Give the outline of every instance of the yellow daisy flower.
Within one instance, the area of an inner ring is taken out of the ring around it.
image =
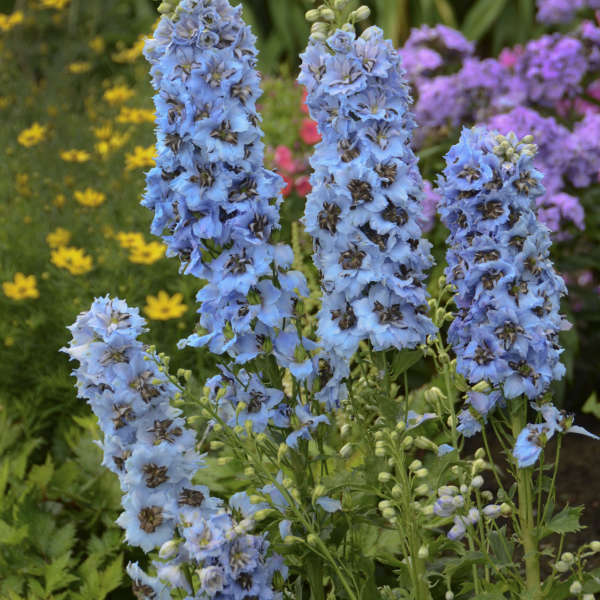
[[[164,291],[159,291],[157,297],[149,295],[146,298],[147,305],[143,308],[145,313],[151,320],[167,320],[180,317],[187,311],[187,306],[181,303],[183,296],[181,293],[176,293],[171,297]]]
[[[49,246],[54,249],[59,248],[63,246],[67,246],[71,238],[71,233],[67,230],[63,228],[59,227],[50,233],[46,236],[46,240]]]
[[[82,275],[92,270],[93,265],[93,261],[91,256],[86,255],[83,249],[73,247],[63,246],[55,250],[51,251],[51,262],[59,268],[64,268],[74,275]]]
[[[91,63],[87,61],[76,61],[68,65],[68,69],[70,73],[75,74],[82,74],[87,72],[91,70]]]
[[[67,151],[62,151],[60,154],[61,159],[67,162],[72,162],[83,163],[88,161],[91,157],[89,153],[83,150],[72,149]]]
[[[22,272],[17,272],[14,277],[14,281],[3,282],[2,286],[5,295],[13,300],[34,299],[39,297],[39,293],[35,276],[33,275],[25,276]]]
[[[105,194],[92,189],[88,187],[83,191],[75,191],[74,196],[77,201],[84,206],[91,207],[96,207],[102,204],[105,200]]]
[[[103,95],[104,100],[111,105],[115,105],[120,104],[125,102],[135,95],[134,91],[128,87],[124,85],[118,85],[113,87],[106,90]]]
[[[147,122],[153,123],[155,120],[155,115],[154,110],[126,107],[122,107],[120,112],[116,119],[117,123],[132,124],[141,124]]]
[[[110,125],[104,125],[104,126],[93,128],[93,132],[96,138],[100,140],[106,140],[110,139],[113,133],[112,129]]]
[[[111,57],[114,62],[121,63],[133,63],[142,56],[147,36],[142,34],[131,48],[125,48],[116,53],[112,54]]]
[[[147,244],[144,243],[131,247],[131,252],[129,258],[130,262],[141,264],[149,265],[161,259],[165,253],[165,247],[162,243],[153,241]]]
[[[97,54],[103,54],[106,45],[104,40],[101,36],[97,36],[88,42],[88,46]]]
[[[0,32],[7,32],[24,22],[24,15],[22,11],[17,10],[10,14],[6,14],[0,13]]]
[[[47,131],[47,126],[34,122],[30,127],[20,132],[20,133],[17,139],[20,144],[25,147],[31,147],[38,144],[45,139]]]
[[[70,0],[39,0],[41,8],[49,9],[62,10],[69,4]]]
[[[134,170],[140,168],[153,167],[155,164],[155,146],[150,146],[145,148],[141,146],[136,146],[133,152],[125,155],[125,159],[126,163],[125,170],[128,171]]]
[[[145,242],[143,234],[138,232],[119,232],[116,234],[116,238],[122,248],[129,249],[135,248],[137,246],[144,246]]]

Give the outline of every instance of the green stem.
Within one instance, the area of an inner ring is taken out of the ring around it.
[[[526,578],[526,589],[531,600],[540,600],[542,596],[540,577],[540,570],[537,535],[533,517],[532,494],[532,481],[531,468],[517,468],[516,472],[519,504],[518,508],[522,546],[524,551]],[[515,439],[526,425],[527,419],[527,403],[522,400],[521,405],[513,412],[511,422],[513,435]]]

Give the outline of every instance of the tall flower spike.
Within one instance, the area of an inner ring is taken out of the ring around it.
[[[180,256],[183,272],[207,281],[198,294],[200,320],[197,333],[182,341],[181,345],[208,346],[212,353],[228,353],[241,364],[261,353],[265,337],[274,337],[274,329],[284,329],[286,320],[292,318],[297,297],[295,290],[308,294],[303,275],[288,270],[294,257],[289,247],[270,243],[271,235],[280,226],[278,213],[284,181],[280,176],[264,168],[263,153],[256,102],[261,93],[256,68],[255,39],[241,17],[241,7],[232,8],[227,0],[183,0],[176,9],[163,15],[153,37],[146,45],[145,54],[151,65],[152,82],[157,92],[154,98],[157,114],[157,166],[147,174],[147,189],[143,204],[154,211],[153,233],[162,236],[168,246],[168,254]]]
[[[271,587],[275,570],[286,576],[286,569],[280,556],[267,554],[268,544],[265,534],[253,535],[249,532],[253,508],[241,493],[234,496],[226,508],[222,500],[212,497],[207,486],[193,484],[192,479],[203,462],[195,450],[195,433],[187,428],[180,411],[169,404],[178,389],[157,365],[152,355],[137,337],[146,330],[137,309],[130,309],[124,301],[107,297],[94,300],[90,311],[81,314],[70,329],[74,337],[65,352],[81,364],[75,372],[80,397],[86,398],[97,417],[103,434],[104,465],[118,475],[124,495],[122,501],[124,511],[117,521],[126,531],[126,541],[148,552],[160,548],[171,547],[164,561],[152,561],[158,576],[152,578],[132,563],[128,568],[137,596],[145,598],[171,598],[170,591],[179,588],[192,593],[182,569],[199,573],[201,597],[213,597],[217,591],[223,600],[253,596],[273,600],[281,598]],[[211,544],[199,542],[210,538]]]
[[[414,348],[436,330],[427,314],[427,293],[423,284],[426,270],[431,267],[430,243],[424,239],[418,222],[423,186],[416,159],[409,145],[414,124],[409,108],[410,99],[398,53],[379,28],[370,27],[358,39],[354,33],[338,30],[324,42],[312,40],[304,54],[299,81],[307,87],[307,104],[323,138],[311,159],[313,192],[307,198],[304,224],[314,241],[314,261],[322,275],[323,304],[319,316],[319,332],[323,345],[348,360],[362,339],[370,340],[375,350]]]
[[[571,326],[559,315],[560,297],[567,292],[563,280],[556,274],[549,256],[550,241],[548,229],[537,221],[534,202],[545,191],[540,183],[542,176],[533,166],[535,150],[530,135],[519,141],[513,133],[507,137],[481,128],[463,129],[460,141],[446,155],[446,167],[438,182],[443,197],[439,209],[443,222],[449,229],[446,273],[448,281],[456,285],[458,314],[449,329],[448,336],[457,356],[457,370],[473,384],[485,380],[502,390],[507,399],[523,394],[532,399],[544,393],[552,381],[562,377],[565,370],[559,359],[562,350],[558,342],[558,332]]]

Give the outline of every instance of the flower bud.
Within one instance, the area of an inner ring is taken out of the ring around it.
[[[278,462],[282,462],[281,461],[287,452],[289,448],[288,447],[285,443],[281,443],[278,449],[278,453],[277,458]]]
[[[512,513],[512,507],[508,504],[504,502],[500,505],[501,513],[503,516],[507,517],[511,515]]]
[[[394,509],[390,507],[388,507],[382,511],[382,516],[386,519],[390,519],[394,518],[396,514]]]
[[[418,558],[423,559],[427,559],[429,556],[429,552],[428,547],[427,545],[423,545],[419,548],[418,553]]]
[[[483,393],[487,392],[490,388],[490,386],[488,382],[484,380],[483,380],[472,386],[472,388],[475,392],[479,392]]]
[[[453,496],[452,503],[458,508],[462,508],[460,507],[464,506],[464,499],[462,495],[458,495],[454,497]]]
[[[403,421],[401,421],[397,423],[396,428],[397,431],[402,432],[405,430],[406,426],[405,422]]]
[[[555,563],[555,567],[556,571],[560,573],[564,573],[570,570],[570,566],[565,562],[561,560],[560,560]]]
[[[255,470],[253,467],[249,466],[244,469],[244,475],[249,478],[253,477],[255,474]]]
[[[346,8],[351,0],[335,0],[334,4],[334,8],[336,11],[340,11]]]
[[[423,484],[415,488],[415,494],[419,496],[424,496],[428,495],[429,491],[429,487],[427,484]]]
[[[311,34],[321,33],[326,34],[327,34],[329,30],[329,25],[326,23],[322,22],[318,21],[320,22],[315,22],[311,27]]]
[[[218,466],[225,466],[234,460],[234,458],[230,456],[227,456],[223,457],[219,457],[216,462]]]
[[[253,518],[257,521],[261,521],[265,519],[271,515],[272,514],[276,512],[274,509],[270,508],[266,508],[258,511],[253,515]]]
[[[445,600],[454,600],[455,597],[452,591],[448,590],[445,595]]]
[[[600,541],[595,541],[597,540],[590,542],[590,548],[592,552],[600,552]]]
[[[477,459],[473,462],[472,467],[472,474],[474,475],[481,471],[485,469],[486,465],[485,461],[482,459]]]
[[[164,543],[163,543],[159,551],[159,558],[167,560],[173,557],[177,554],[178,550],[179,543],[174,540],[170,540]]]
[[[571,585],[569,589],[570,593],[574,595],[578,595],[582,592],[583,588],[581,583],[577,581],[576,581],[571,584]]]
[[[258,504],[264,501],[264,497],[256,494],[249,496],[249,499],[252,504]]]
[[[240,425],[236,425],[233,429],[234,433],[239,436],[240,435],[245,431],[244,427]]]
[[[289,545],[300,542],[303,542],[302,538],[295,536],[291,535],[287,535],[283,540],[286,545]]]
[[[415,472],[415,477],[418,478],[423,478],[428,476],[429,474],[429,472],[427,468],[421,468]]]
[[[475,455],[474,455],[476,459],[484,459],[485,457],[485,452],[483,448],[478,448],[475,453]]]
[[[467,493],[469,488],[468,487],[466,484],[461,484],[460,488],[460,492],[461,494],[465,494]]]
[[[394,498],[400,498],[402,495],[402,488],[399,484],[395,484],[392,489],[391,493]]]
[[[318,484],[315,488],[312,495],[313,499],[314,500],[315,500],[325,495],[326,495],[326,488],[322,484]]]
[[[501,515],[501,507],[496,504],[491,504],[484,507],[482,511],[485,516],[491,519],[495,519]]]
[[[433,516],[434,512],[434,508],[433,505],[428,505],[422,508],[422,512],[424,516]]]
[[[223,426],[219,423],[215,423],[213,427],[213,431],[216,433],[218,433],[222,431],[223,430]],[[188,422],[190,422],[191,418],[188,418]]]
[[[484,482],[484,480],[482,476],[478,475],[473,478],[471,483],[472,487],[477,489],[481,488]]]
[[[353,452],[352,445],[351,443],[346,443],[339,451],[339,453],[342,458],[347,459],[351,456]]]
[[[433,452],[437,453],[439,447],[431,440],[423,436],[418,436],[415,440],[415,447],[425,450],[429,450]]]
[[[421,461],[417,459],[416,459],[412,461],[408,468],[412,471],[415,471],[421,468],[423,465]]]
[[[355,33],[355,29],[353,25],[350,23],[344,23],[346,24],[342,25],[341,30],[348,33]]]
[[[383,471],[378,474],[378,479],[380,483],[386,483],[392,480],[392,475],[388,472]]]
[[[570,552],[566,552],[561,555],[560,560],[561,560],[569,564],[573,563],[575,559],[574,555]]]
[[[293,482],[291,478],[284,478],[282,481],[282,486],[285,488],[290,488],[293,486]]]
[[[321,7],[319,10],[319,14],[320,18],[327,22],[333,22],[335,19],[335,15],[334,11],[328,8]]]
[[[260,444],[262,444],[268,441],[269,438],[268,437],[265,433],[261,433],[256,436],[256,441]],[[253,422],[251,421],[246,421],[246,424],[251,423]]]
[[[490,502],[493,498],[494,497],[492,492],[488,490],[484,490],[481,492],[481,496],[484,501]]]
[[[391,468],[392,468],[395,466],[396,462],[394,458],[392,457],[390,457],[387,461],[388,466]]]
[[[305,19],[309,22],[313,22],[318,21],[320,17],[320,13],[319,9],[310,9],[312,10],[308,10],[305,14]]]
[[[340,433],[342,438],[346,438],[350,435],[352,431],[352,427],[349,423],[345,423],[341,428]]]
[[[249,435],[252,433],[253,429],[253,422],[250,420],[246,420],[244,423],[244,429],[247,433]],[[258,442],[258,437],[257,440]]]
[[[409,435],[403,440],[401,445],[404,450],[409,450],[412,445],[414,440],[413,440],[412,436]]]
[[[582,596],[582,600],[595,600],[595,598],[594,594],[585,594]]]
[[[319,539],[317,535],[313,533],[310,533],[307,537],[307,543],[312,546],[314,546],[318,545],[319,541]]]
[[[214,440],[210,442],[210,449],[213,450],[219,450],[223,448],[224,448],[225,444],[221,441]]]
[[[375,456],[382,458],[385,457],[386,453],[385,447],[383,446],[378,446],[380,447],[376,447],[374,452]]]

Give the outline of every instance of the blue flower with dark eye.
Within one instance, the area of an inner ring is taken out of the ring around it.
[[[535,399],[545,392],[552,381],[563,377],[564,367],[559,360],[562,350],[558,342],[558,333],[569,326],[559,314],[560,297],[567,291],[563,281],[556,273],[549,257],[550,240],[547,228],[538,222],[535,215],[535,199],[542,194],[541,175],[533,166],[534,146],[528,141],[520,141],[513,134],[507,137],[481,129],[464,129],[458,144],[446,156],[447,164],[439,183],[443,198],[438,208],[443,221],[449,229],[446,277],[457,288],[456,303],[459,312],[449,329],[448,336],[457,356],[457,370],[474,384],[484,379],[510,399],[522,394]],[[478,430],[477,419],[463,411],[460,426],[467,435]],[[483,417],[488,413],[471,407]]]
[[[278,256],[287,253],[272,243],[271,236],[279,227],[279,208],[283,178],[264,168],[262,136],[256,102],[261,93],[256,68],[255,39],[241,18],[241,9],[231,7],[226,0],[213,0],[201,3],[183,0],[173,17],[163,16],[154,38],[147,42],[146,56],[151,64],[157,116],[157,165],[147,174],[147,187],[143,204],[155,212],[151,232],[162,236],[168,247],[167,255],[180,257],[183,272],[207,281],[196,297],[200,305],[198,330],[179,345],[208,346],[213,353],[228,354],[240,364],[259,355],[266,337],[273,338],[285,319],[291,319],[297,297],[307,288],[302,275],[288,271],[293,259],[285,266],[278,264]],[[278,275],[298,283],[294,289],[278,281]],[[313,374],[309,372],[301,374],[305,379]]]
[[[323,302],[319,317],[318,333],[326,353],[337,352],[348,361],[362,340],[370,340],[375,350],[414,348],[425,341],[426,336],[436,331],[428,316],[427,295],[424,285],[425,273],[431,266],[430,244],[424,239],[418,222],[423,185],[416,158],[410,149],[410,139],[415,126],[409,111],[410,99],[399,55],[380,29],[371,26],[359,39],[355,34],[338,30],[325,42],[311,41],[304,55],[299,80],[308,89],[307,104],[323,138],[310,161],[314,171],[311,180],[313,189],[307,200],[304,224],[314,241],[314,263],[320,271]]]

